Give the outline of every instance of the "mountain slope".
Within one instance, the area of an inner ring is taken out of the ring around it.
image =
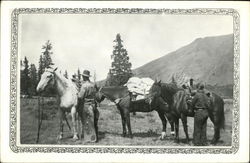
[[[184,76],[189,78],[193,78],[197,81],[202,81],[208,84],[221,86],[225,85],[229,85],[233,84],[233,35],[227,35],[211,37],[199,38],[194,41],[188,45],[181,48],[162,57],[152,61],[134,70],[133,72],[135,76],[142,77],[150,77],[154,79],[160,79],[165,82],[170,82],[173,74],[177,75],[184,74]]]

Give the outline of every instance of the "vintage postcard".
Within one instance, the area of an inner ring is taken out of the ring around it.
[[[6,162],[66,162],[185,162],[243,162],[248,160],[249,144],[248,74],[249,58],[249,13],[249,3],[193,3],[185,2],[186,6],[177,2],[132,2],[71,2],[35,2],[4,2],[2,6],[1,43],[1,103],[1,161]]]

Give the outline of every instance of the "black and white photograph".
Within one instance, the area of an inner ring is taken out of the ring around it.
[[[20,144],[79,144],[141,146],[149,145],[154,146],[230,146],[232,142],[233,78],[234,39],[233,32],[233,16],[215,15],[171,15],[163,14],[48,14],[34,14],[20,15],[20,82]],[[41,125],[36,125],[39,119]]]
[[[186,9],[161,7],[163,8],[16,8],[11,11],[11,38],[10,59],[10,96],[10,107],[9,148],[15,153],[37,152],[46,153],[107,153],[182,154],[235,154],[239,150],[240,90],[240,16],[237,10],[230,8],[194,8]]]

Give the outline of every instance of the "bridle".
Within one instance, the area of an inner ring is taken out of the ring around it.
[[[48,72],[52,74],[52,75],[49,80],[48,83],[49,84],[53,79],[53,81],[52,85],[55,86],[56,85],[55,78],[55,72],[54,71],[50,71],[46,70],[45,72]]]

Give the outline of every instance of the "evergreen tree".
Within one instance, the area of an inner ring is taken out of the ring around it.
[[[22,60],[20,60],[20,79],[21,85],[20,83],[21,94],[24,94],[25,87],[24,89],[25,85],[24,82],[25,84],[24,70],[24,65]]]
[[[42,56],[41,54],[39,60],[38,75],[38,79],[40,82],[41,76],[44,72],[46,67],[47,68],[50,67],[50,66],[55,64],[52,61],[51,55],[53,54],[52,49],[52,45],[50,41],[49,40],[44,44],[46,45],[42,45]],[[43,95],[48,96],[54,95],[55,93],[55,89],[53,89],[53,86],[49,86],[44,92]]]
[[[22,71],[24,68],[23,62],[24,61],[20,60],[20,70]]]
[[[27,58],[25,56],[23,63],[23,68],[21,76],[21,91],[23,94],[27,94],[29,93],[28,90],[30,82],[29,73],[30,75],[29,68],[29,62]]]
[[[94,83],[96,83],[96,71],[94,71],[93,78]]]
[[[30,79],[29,94],[31,95],[35,95],[36,93],[36,87],[38,83],[38,76],[36,66],[34,64],[30,64]]]
[[[68,75],[67,70],[65,70],[64,77],[68,79]]]
[[[51,54],[52,56],[53,52],[51,52],[52,48],[52,45],[50,41],[49,40],[45,43],[46,44],[42,46],[42,49],[44,49],[43,53],[42,51],[43,54],[44,68],[48,68],[50,66],[55,64],[52,62]]]
[[[42,56],[41,54],[39,60],[38,75],[38,80],[42,79],[41,78],[41,74],[42,75],[45,69],[46,68],[47,68],[52,65],[54,65],[54,63],[52,61],[51,55],[53,54],[52,49],[52,45],[50,41],[49,40],[44,44],[46,45],[42,45],[42,50],[45,50],[42,52]]]
[[[78,67],[77,74],[78,80],[81,80],[81,73],[79,68]]]
[[[44,64],[43,57],[41,54],[39,60],[38,74],[38,79],[40,82],[41,76],[43,74],[44,70]]]
[[[108,75],[109,80],[106,84],[117,86],[125,84],[132,75],[131,67],[132,65],[129,61],[129,57],[127,51],[123,46],[122,44],[123,40],[121,38],[120,34],[117,34],[116,37],[115,41],[114,39],[115,44],[114,48],[113,53],[111,56],[112,62],[110,71]]]

